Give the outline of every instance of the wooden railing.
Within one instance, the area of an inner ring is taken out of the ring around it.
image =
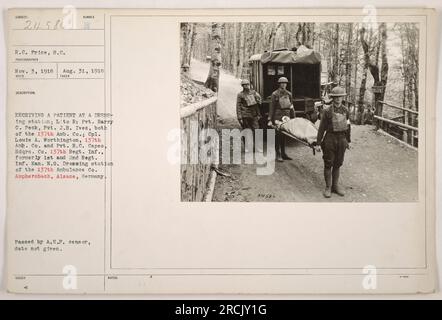
[[[181,140],[181,162],[181,201],[203,201],[209,186],[208,185],[212,164],[192,161],[190,154],[193,151],[198,151],[196,154],[199,155],[199,150],[204,142],[199,139],[195,142],[195,136],[199,137],[203,129],[216,129],[217,103],[217,97],[213,97],[206,100],[181,108],[180,111],[182,135]],[[194,129],[194,133],[190,132]],[[197,135],[195,134],[197,130]]]
[[[374,118],[376,121],[376,127],[383,130],[393,136],[413,146],[418,147],[418,134],[419,130],[417,126],[417,118],[419,114],[418,111],[398,106],[388,103],[384,101],[378,101],[377,109]],[[384,107],[393,108],[399,110],[403,112],[401,116],[391,119],[384,117]]]

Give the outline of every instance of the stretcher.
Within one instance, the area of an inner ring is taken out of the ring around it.
[[[320,148],[316,143],[316,141],[318,130],[317,125],[308,120],[304,118],[297,118],[291,119],[287,117],[283,117],[281,121],[275,121],[275,125],[271,126],[277,131],[302,144],[311,148],[314,155],[322,150]]]

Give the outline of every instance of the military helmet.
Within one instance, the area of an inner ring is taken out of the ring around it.
[[[287,78],[285,77],[281,77],[278,79],[278,83],[288,83],[289,82]]]
[[[346,96],[346,92],[345,91],[342,87],[336,86],[336,87],[332,89],[329,95],[331,97],[335,97]]]
[[[241,82],[242,87],[244,85],[250,85],[250,81],[246,79],[243,79]]]

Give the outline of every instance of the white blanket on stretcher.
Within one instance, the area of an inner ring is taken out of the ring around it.
[[[284,131],[309,144],[316,142],[318,129],[319,120],[317,124],[314,124],[310,121],[304,118],[294,118],[281,122],[278,127],[279,130]]]

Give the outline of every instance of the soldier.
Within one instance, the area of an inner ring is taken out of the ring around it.
[[[251,129],[253,134],[253,139],[255,139],[255,129],[258,129],[259,127],[258,121],[261,116],[259,105],[261,104],[261,98],[259,94],[255,91],[250,89],[250,81],[246,79],[241,81],[242,91],[238,93],[237,98],[237,117],[238,121],[243,129]],[[257,148],[258,153],[263,151],[261,149]],[[245,146],[245,151],[248,152],[247,146]]]
[[[284,116],[289,116],[290,118],[294,118],[295,114],[293,106],[293,101],[292,94],[286,89],[288,81],[287,77],[280,77],[278,80],[279,88],[272,93],[271,98],[271,102],[269,107],[268,124],[269,127],[275,124],[275,120],[281,121]],[[285,149],[286,140],[285,135],[277,131],[276,130],[275,136],[275,140],[276,157],[277,161],[281,162],[284,160],[292,160],[292,158],[287,155]]]
[[[324,168],[324,175],[326,186],[323,195],[327,198],[331,198],[331,192],[335,193],[341,196],[346,195],[339,185],[340,167],[342,166],[346,149],[349,148],[350,138],[350,132],[349,111],[342,103],[343,98],[346,94],[344,89],[340,87],[334,87],[329,95],[332,99],[331,105],[322,112],[317,138],[317,143],[320,144],[323,152]]]

